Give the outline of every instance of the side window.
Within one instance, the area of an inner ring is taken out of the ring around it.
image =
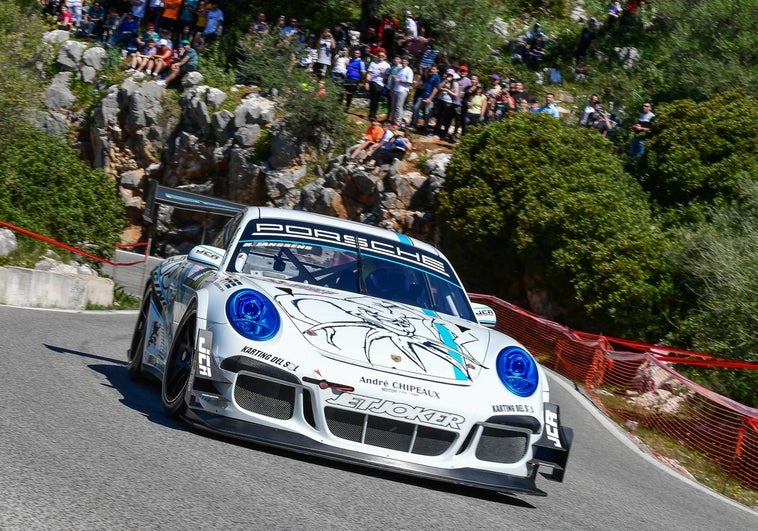
[[[226,224],[222,230],[216,237],[212,243],[213,246],[225,249],[227,249],[240,223],[244,213],[239,213]]]

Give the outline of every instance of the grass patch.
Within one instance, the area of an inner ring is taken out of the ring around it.
[[[660,431],[643,425],[640,419],[645,416],[645,410],[631,403],[628,396],[622,395],[623,389],[612,389],[607,387],[602,389],[596,399],[613,420],[623,429],[632,434],[653,454],[664,462],[668,460],[679,465],[693,476],[696,481],[719,493],[751,508],[758,509],[758,492],[742,484],[709,456],[699,451],[682,444],[675,438]],[[631,430],[625,423],[630,420],[638,421],[635,429]],[[676,416],[681,419],[686,413]]]

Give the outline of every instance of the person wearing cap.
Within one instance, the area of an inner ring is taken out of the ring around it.
[[[136,43],[139,49],[144,49],[144,48],[150,40],[158,41],[160,39],[160,35],[156,32],[154,24],[148,23],[144,32],[136,36]]]
[[[173,51],[169,45],[169,42],[165,39],[159,39],[157,46],[157,51],[149,58],[145,67],[145,71],[147,75],[156,78],[169,67],[172,61]]]
[[[199,57],[197,51],[192,48],[190,41],[184,40],[180,42],[178,60],[172,63],[165,80],[159,80],[158,84],[162,86],[168,85],[176,78],[191,72],[197,71],[199,64]]]
[[[455,70],[449,67],[445,72],[444,78],[438,89],[436,98],[437,104],[437,108],[435,112],[437,119],[435,125],[435,134],[441,139],[450,141],[453,137],[449,133],[449,129],[455,114],[455,101],[459,94],[459,87],[458,83],[455,79]]]

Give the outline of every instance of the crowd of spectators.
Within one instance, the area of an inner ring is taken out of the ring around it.
[[[555,118],[561,118],[553,93],[546,94],[544,104],[527,93],[522,82],[504,72],[470,72],[466,65],[453,64],[426,34],[426,24],[418,15],[406,10],[401,20],[391,13],[385,13],[376,25],[361,34],[342,21],[313,34],[293,17],[279,16],[276,23],[270,26],[263,12],[258,13],[250,24],[247,35],[261,43],[263,36],[271,34],[295,44],[295,63],[320,81],[320,93],[327,92],[322,80],[330,78],[339,86],[338,99],[348,112],[357,93],[368,98],[368,120],[375,123],[382,107],[387,109],[383,120],[394,133],[408,129],[453,143],[473,126],[505,119],[513,113],[525,112],[544,113]],[[129,72],[139,76],[147,75],[163,85],[199,67],[197,51],[224,33],[224,13],[216,2],[203,0],[40,0],[46,11],[58,18],[60,27],[122,49]],[[605,109],[597,97],[592,96],[579,121],[580,125],[596,129],[603,137],[614,136],[620,124],[618,117]],[[537,69],[546,56],[546,36],[538,22],[524,36],[518,59]],[[645,0],[627,0],[623,5],[617,1],[609,2],[607,28],[616,25],[624,28],[633,22]],[[581,31],[574,50],[574,58],[581,59],[591,52],[598,33],[598,21],[591,17]],[[635,140],[632,155],[644,153],[642,138],[652,125],[652,115],[640,120],[642,130],[632,129]],[[386,144],[386,140],[372,143],[370,147]]]
[[[223,32],[224,15],[217,2],[202,0],[39,0],[43,11],[55,18],[59,29],[64,29],[81,38],[90,39],[121,51],[128,73],[140,77],[146,76],[162,85],[168,84],[178,77],[198,69],[199,57],[196,50],[218,38]]]

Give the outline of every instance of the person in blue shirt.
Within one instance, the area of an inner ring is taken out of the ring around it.
[[[359,84],[365,81],[366,66],[361,57],[361,50],[357,48],[353,50],[353,55],[347,65],[347,70],[345,75],[344,86],[345,91],[344,95],[346,102],[345,112],[349,111],[353,97],[357,90]]]
[[[416,90],[420,92],[420,96],[415,99],[413,109],[410,127],[417,128],[420,114],[422,109],[424,113],[424,124],[423,131],[427,130],[434,106],[435,97],[439,86],[442,80],[438,73],[438,67],[434,65],[429,68],[424,77],[421,78],[417,84]]]
[[[555,118],[559,118],[559,112],[555,104],[554,99],[554,93],[547,93],[546,95],[545,104],[538,109],[538,113],[544,113],[554,117]]]

